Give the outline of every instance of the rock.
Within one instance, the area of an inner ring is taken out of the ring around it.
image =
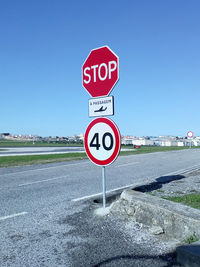
[[[151,234],[155,235],[159,235],[164,233],[164,229],[162,227],[158,226],[154,226],[149,229],[149,230]]]

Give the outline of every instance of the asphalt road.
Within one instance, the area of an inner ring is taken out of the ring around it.
[[[92,201],[99,198],[102,190],[101,179],[101,167],[96,166],[88,160],[71,162],[43,165],[4,168],[0,168],[0,225],[1,233],[0,244],[1,248],[0,255],[0,266],[94,266],[173,266],[173,259],[171,253],[172,244],[152,237],[140,230],[140,226],[123,221],[110,215],[105,217],[97,216],[94,211],[102,204],[96,204]],[[112,165],[106,167],[107,185],[107,191],[115,192],[128,186],[133,187],[155,181],[159,177],[182,173],[187,170],[200,167],[200,150],[191,150],[175,151],[119,157]]]
[[[11,156],[30,155],[35,155],[54,154],[69,153],[76,152],[80,153],[85,152],[85,148],[83,147],[78,147],[72,146],[66,147],[67,146],[63,147],[6,147],[1,149],[3,150],[0,150],[0,157],[5,156]],[[131,149],[126,149],[122,148],[121,150],[124,151],[129,150]],[[134,150],[133,148],[132,150]]]
[[[66,147],[6,147],[1,151],[0,152],[0,156],[7,156],[32,155],[52,154],[68,153],[73,152],[84,152],[84,147],[68,147],[64,146]]]

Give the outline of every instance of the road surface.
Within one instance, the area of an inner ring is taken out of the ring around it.
[[[88,160],[61,163],[18,167],[0,168],[0,213],[1,241],[0,266],[173,266],[168,244],[142,235],[144,231],[138,230],[140,226],[129,227],[118,219],[111,216],[103,217],[96,216],[94,211],[101,206],[94,203],[93,199],[99,199],[102,190],[101,177],[101,167],[96,166]],[[120,157],[111,165],[106,167],[107,185],[107,190],[113,193],[128,186],[132,188],[138,185],[150,183],[163,176],[172,176],[190,169],[200,168],[200,149],[188,150],[136,155]]]
[[[6,147],[1,149],[3,150],[0,150],[0,157],[3,156],[11,156],[30,155],[43,155],[52,154],[71,153],[81,153],[85,152],[85,151],[84,147],[78,147],[72,146],[66,147],[66,146],[64,147]],[[131,149],[126,149],[122,148],[121,151],[128,151]],[[132,150],[134,150],[133,148]]]
[[[52,154],[68,153],[75,152],[84,152],[84,147],[68,147],[64,146],[66,147],[9,147],[1,148],[4,150],[0,151],[0,156],[11,156],[28,155],[33,155]]]

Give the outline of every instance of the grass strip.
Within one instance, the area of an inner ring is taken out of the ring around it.
[[[200,239],[194,234],[190,236],[186,239],[182,241],[184,241],[184,243],[191,244],[198,241]]]
[[[15,156],[10,156],[0,157],[0,167],[19,166],[26,165],[41,164],[57,162],[68,161],[75,160],[79,160],[86,159],[87,157],[85,153],[64,153],[60,154],[56,154],[40,155],[35,155]]]
[[[189,206],[193,208],[200,209],[200,194],[186,194],[188,195],[179,196],[167,197],[163,197],[163,198],[174,202],[181,203],[181,204]]]
[[[122,151],[121,150],[120,155],[126,155],[141,154],[146,153],[161,152],[177,150],[181,150],[190,149],[187,147],[175,147],[171,146],[167,147],[157,146],[142,146],[139,148],[134,150],[126,151]],[[196,147],[194,148],[198,148],[200,147]]]

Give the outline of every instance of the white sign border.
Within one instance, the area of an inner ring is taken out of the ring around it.
[[[109,116],[113,116],[114,114],[114,96],[105,96],[107,97],[103,97],[93,98],[89,99],[88,106],[88,116],[91,117],[96,117]],[[93,101],[109,101],[111,101],[107,103],[97,104],[97,108],[99,108],[100,109],[103,104],[104,106],[104,107],[108,108],[108,111],[102,111],[99,113],[93,113],[96,111],[92,110]]]

